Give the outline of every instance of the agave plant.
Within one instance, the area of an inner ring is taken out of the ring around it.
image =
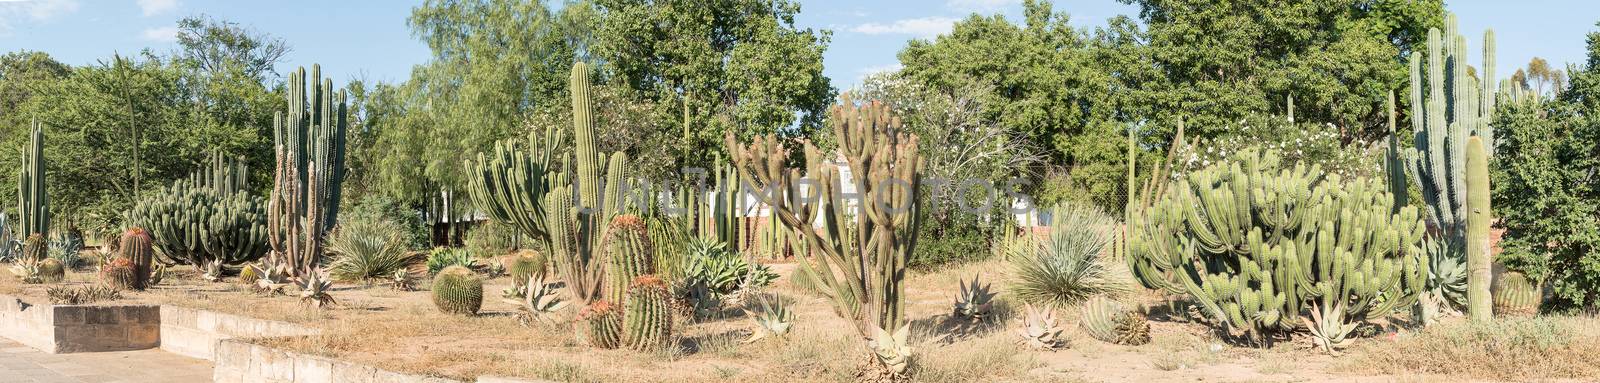
[[[979,275],[975,275],[970,284],[963,280],[960,286],[960,293],[954,304],[954,315],[959,318],[963,318],[975,321],[984,319],[989,315],[993,305],[995,294],[991,292],[989,284],[982,284],[979,279]]]
[[[323,308],[337,303],[333,296],[329,292],[332,286],[332,282],[327,272],[319,270],[313,270],[313,272],[307,274],[298,285],[300,292],[300,298],[302,303],[310,305],[317,308]]]
[[[436,273],[448,267],[457,265],[470,268],[474,265],[474,261],[468,251],[460,249],[455,249],[444,247],[438,247],[429,253],[426,263],[430,273]]]
[[[892,333],[882,328],[874,327],[868,345],[873,352],[876,361],[891,375],[892,380],[903,380],[906,371],[910,364],[912,356],[912,351],[908,344],[910,326],[908,322]]]
[[[1028,303],[1025,307],[1025,315],[1021,318],[1022,326],[1017,332],[1021,338],[1018,343],[1033,349],[1046,350],[1054,350],[1064,345],[1064,340],[1061,336],[1063,330],[1058,324],[1053,311],[1048,309],[1040,309]]]
[[[225,271],[224,264],[222,259],[214,259],[205,263],[202,279],[203,279],[209,282],[220,282],[224,279]]]
[[[682,269],[686,280],[703,285],[711,289],[719,298],[724,295],[734,294],[749,287],[759,287],[769,285],[777,276],[768,266],[751,262],[744,257],[728,248],[727,244],[714,239],[702,238],[694,238],[686,247],[686,255],[683,259]]]
[[[1312,348],[1324,351],[1333,355],[1338,355],[1340,350],[1349,344],[1349,336],[1360,324],[1356,322],[1347,323],[1343,322],[1345,307],[1345,303],[1341,302],[1332,306],[1313,304],[1310,318],[1301,317],[1304,323],[1311,333]]]
[[[562,299],[556,290],[548,285],[541,277],[530,277],[528,283],[521,288],[524,292],[520,300],[510,299],[504,299],[504,301],[517,306],[517,319],[522,326],[530,326],[536,322],[549,320],[553,314],[565,307],[568,302]]]
[[[785,337],[793,326],[793,314],[782,300],[769,296],[763,296],[757,300],[759,306],[751,318],[756,325],[753,335],[742,343],[750,343],[770,337],[779,338]]]
[[[44,282],[40,271],[39,262],[23,259],[19,259],[16,264],[12,265],[10,269],[11,273],[19,278],[22,283],[29,284],[36,284]]]
[[[399,291],[411,291],[415,290],[415,283],[411,272],[405,268],[399,268],[394,271],[390,278],[390,284],[392,289]]]

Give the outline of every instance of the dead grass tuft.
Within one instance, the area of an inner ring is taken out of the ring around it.
[[[1406,335],[1392,342],[1370,342],[1354,350],[1351,358],[1337,368],[1349,372],[1393,374],[1434,374],[1483,379],[1518,381],[1553,379],[1594,379],[1600,376],[1600,367],[1592,362],[1600,359],[1600,332],[1593,318],[1561,317],[1536,317],[1532,318],[1497,318],[1491,323],[1472,323],[1465,321],[1443,323],[1417,333]]]

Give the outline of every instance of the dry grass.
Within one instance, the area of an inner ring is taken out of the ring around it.
[[[1573,379],[1588,380],[1600,378],[1600,367],[1592,362],[1600,359],[1600,328],[1594,318],[1578,317],[1539,317],[1535,318],[1497,318],[1489,324],[1477,324],[1461,321],[1443,323],[1417,333],[1406,335],[1392,342],[1367,342],[1354,350],[1338,369],[1349,372],[1393,374],[1434,374],[1469,378],[1508,381],[1523,381],[1553,379]]]

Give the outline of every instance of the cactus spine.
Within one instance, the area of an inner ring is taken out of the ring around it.
[[[516,286],[525,287],[530,278],[543,280],[546,272],[546,257],[538,252],[530,250],[523,250],[516,253],[503,257],[503,265]]]
[[[288,110],[274,115],[275,161],[274,184],[270,198],[269,225],[272,264],[287,268],[286,272],[295,277],[303,276],[319,264],[323,253],[325,235],[337,221],[345,169],[345,148],[347,124],[346,96],[343,90],[335,91],[331,80],[320,77],[320,66],[313,64],[310,79],[312,86],[308,93],[304,67],[290,74],[287,95]]]
[[[1142,345],[1150,341],[1149,322],[1139,313],[1126,308],[1116,301],[1103,297],[1094,297],[1083,304],[1080,326],[1085,332],[1094,338],[1108,343],[1130,345]]]
[[[42,282],[47,283],[55,283],[62,282],[65,278],[65,267],[60,261],[54,258],[46,258],[38,263],[38,273]]]
[[[804,203],[790,191],[798,191],[801,170],[787,168],[788,151],[776,136],[758,137],[750,144],[740,144],[731,133],[725,135],[725,143],[744,179],[760,190],[775,190],[774,194],[756,193],[762,201],[772,207],[773,215],[804,239],[810,254],[802,253],[802,268],[815,278],[831,300],[838,315],[855,321],[857,330],[875,356],[878,368],[897,375],[904,370],[912,357],[902,335],[909,332],[909,324],[904,315],[904,284],[907,262],[915,249],[916,237],[922,218],[919,204],[922,164],[917,135],[900,132],[901,124],[886,105],[875,101],[857,106],[847,96],[831,110],[830,124],[839,140],[839,149],[849,166],[852,183],[861,199],[854,218],[846,216],[846,208],[839,206],[842,181],[840,169],[830,156],[809,143],[805,144],[806,174],[821,203]],[[820,217],[821,227],[812,226]]]
[[[20,234],[27,236],[34,234],[48,234],[51,216],[45,180],[46,172],[46,162],[43,152],[45,138],[42,124],[34,121],[30,136],[30,142],[22,161],[18,184],[18,212],[20,216]]]
[[[1471,137],[1467,140],[1466,157],[1466,171],[1465,180],[1468,197],[1465,211],[1467,220],[1466,235],[1467,239],[1468,289],[1468,309],[1470,318],[1475,321],[1487,321],[1492,318],[1490,289],[1491,277],[1491,250],[1489,240],[1489,227],[1492,220],[1489,189],[1487,149],[1479,137]]]
[[[643,351],[663,349],[670,345],[673,319],[670,307],[670,296],[666,285],[660,278],[653,275],[644,275],[633,280],[626,294],[623,315],[623,344],[632,349]]]
[[[475,273],[463,266],[456,265],[445,268],[435,278],[432,290],[432,297],[435,304],[441,311],[452,314],[475,315],[480,309],[483,298],[483,291],[482,282]]]

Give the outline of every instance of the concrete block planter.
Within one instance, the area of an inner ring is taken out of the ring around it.
[[[29,303],[13,296],[0,295],[0,335],[48,353],[66,353],[141,350],[157,347],[161,340],[161,325],[160,306],[152,305],[38,305]]]

